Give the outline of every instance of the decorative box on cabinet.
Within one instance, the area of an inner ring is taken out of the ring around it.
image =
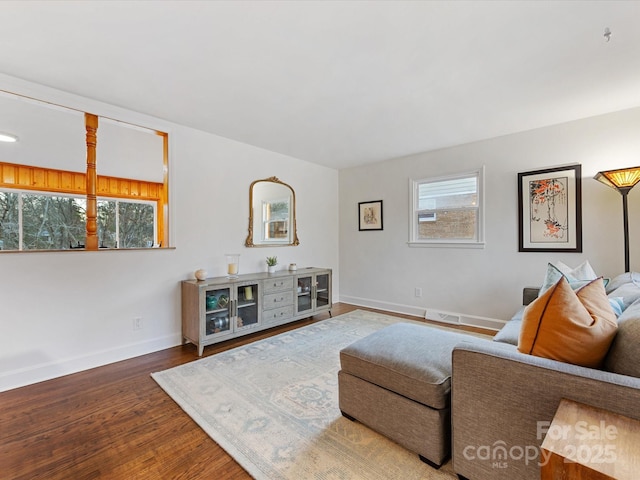
[[[203,281],[190,280],[182,281],[182,331],[183,339],[196,345],[201,356],[205,346],[257,331],[309,317],[321,311],[331,311],[331,270],[311,267],[291,272],[283,271],[271,274],[259,273],[241,275],[236,278],[219,277],[207,279]]]

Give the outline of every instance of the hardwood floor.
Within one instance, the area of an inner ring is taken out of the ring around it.
[[[67,376],[5,392],[0,394],[0,479],[54,479],[204,479],[231,480],[251,478],[244,470],[197,426],[150,377],[150,373],[163,370],[198,359],[195,345],[187,344]],[[327,313],[309,319],[207,347],[204,357],[263,338],[326,319]],[[333,305],[332,314],[336,316],[356,309],[375,310],[339,303]],[[394,315],[415,320],[416,316]]]

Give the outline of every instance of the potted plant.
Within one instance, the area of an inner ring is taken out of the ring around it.
[[[273,257],[268,257],[267,256],[266,261],[268,268],[268,272],[273,274],[276,270],[277,260],[277,256],[271,256]]]

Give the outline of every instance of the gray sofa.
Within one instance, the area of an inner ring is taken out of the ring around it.
[[[445,332],[435,328],[403,323],[389,326],[353,343],[340,352],[341,369],[338,375],[340,409],[345,417],[359,421],[418,454],[422,460],[438,468],[451,454],[454,469],[460,478],[472,480],[531,480],[540,478],[540,445],[563,397],[640,420],[640,273],[628,273],[619,276],[607,285],[607,292],[612,304],[619,306],[618,330],[601,369],[588,368],[521,353],[517,350],[523,307],[491,341],[462,333]],[[523,303],[527,304],[537,296],[537,289],[525,289]]]
[[[640,419],[640,273],[626,273],[615,278],[607,286],[607,296],[620,300],[624,308],[618,319],[618,330],[601,371],[520,353],[516,349],[523,307],[496,336],[493,342],[462,343],[454,347],[452,354],[452,383],[451,406],[453,467],[459,477],[471,480],[531,480],[540,478],[540,446],[544,438],[545,428],[551,421],[562,398],[567,398],[634,418]],[[534,292],[525,290],[525,304],[531,299]]]

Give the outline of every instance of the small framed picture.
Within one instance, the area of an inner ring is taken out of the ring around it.
[[[519,252],[582,252],[581,178],[581,165],[575,165],[518,173],[519,229]]]
[[[383,217],[382,200],[375,201],[359,202],[358,204],[359,226],[359,231],[383,230]]]

